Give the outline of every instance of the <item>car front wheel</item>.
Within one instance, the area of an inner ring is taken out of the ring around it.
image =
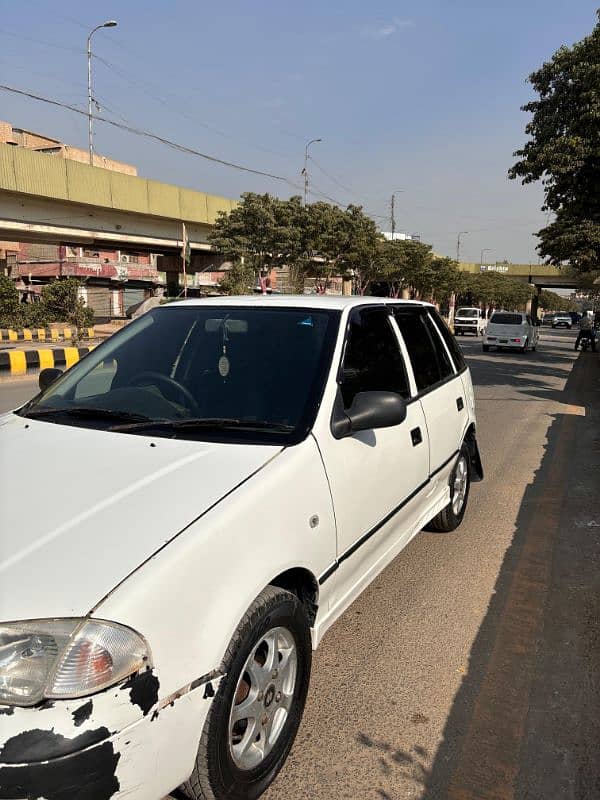
[[[225,673],[213,702],[203,730],[195,766],[191,777],[181,788],[184,794],[192,800],[253,800],[261,795],[276,777],[292,746],[301,720],[309,684],[312,654],[309,622],[305,608],[296,595],[274,586],[267,586],[249,608],[232,639],[224,659],[223,669]]]

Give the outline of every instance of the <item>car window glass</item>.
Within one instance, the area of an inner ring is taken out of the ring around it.
[[[435,348],[428,328],[425,323],[423,314],[418,310],[395,308],[394,315],[409,354],[418,391],[424,391],[441,380],[441,372]]]
[[[110,391],[116,374],[118,365],[116,359],[109,359],[101,362],[95,367],[76,385],[73,398],[78,399],[100,395]]]
[[[461,371],[467,367],[460,347],[446,324],[437,312],[431,311],[430,316],[447,346],[454,361],[457,371]]]
[[[367,391],[393,391],[407,398],[410,394],[407,377],[397,338],[391,326],[388,310],[382,308],[368,308],[353,312],[350,322],[341,375],[340,387],[345,408],[349,408],[357,393]]]
[[[435,325],[433,323],[429,313],[423,316],[423,322],[429,333],[438,359],[441,377],[443,379],[453,374],[454,370],[454,366]]]
[[[494,313],[490,320],[490,324],[495,325],[495,324],[506,325],[521,325],[523,320],[521,314],[509,313]]]

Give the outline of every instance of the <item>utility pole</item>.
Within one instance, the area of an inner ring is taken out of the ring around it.
[[[394,240],[395,228],[395,195],[402,192],[404,190],[398,189],[392,193],[391,198],[391,237],[392,241]]]
[[[460,250],[461,236],[470,233],[466,231],[462,231],[458,233],[457,241],[456,254],[456,259],[457,263],[460,263]]]
[[[322,141],[321,137],[309,140],[305,147],[304,168],[302,172],[304,179],[304,207],[306,207],[308,202],[309,184],[309,174],[308,170],[309,148],[311,144]]]
[[[92,117],[92,104],[93,100],[92,93],[92,59],[91,42],[93,34],[98,30],[102,28],[115,27],[118,23],[114,20],[109,20],[92,29],[87,38],[87,55],[88,77],[88,138],[89,160],[89,164],[93,166],[93,140]]]

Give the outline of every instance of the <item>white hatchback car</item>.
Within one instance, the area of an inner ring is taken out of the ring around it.
[[[178,786],[189,799],[257,798],[277,775],[292,745],[307,696],[312,649],[352,601],[425,525],[442,532],[456,529],[464,515],[471,481],[481,479],[472,383],[459,348],[432,305],[366,298],[253,297],[178,302],[149,311],[112,337],[63,375],[45,371],[39,377],[43,392],[16,412],[0,416],[0,797],[157,800]]]
[[[530,315],[523,312],[514,312],[498,311],[493,313],[488,322],[483,345],[483,351],[488,352],[492,346],[498,349],[516,349],[523,353],[529,350],[535,351],[538,343],[539,335],[538,325],[534,323]]]

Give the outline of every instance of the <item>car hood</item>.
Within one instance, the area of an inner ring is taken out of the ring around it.
[[[179,440],[111,432],[38,421],[9,414],[0,417],[0,620],[84,615],[125,578],[177,534],[232,491],[277,454],[282,447],[245,444],[229,444]]]

